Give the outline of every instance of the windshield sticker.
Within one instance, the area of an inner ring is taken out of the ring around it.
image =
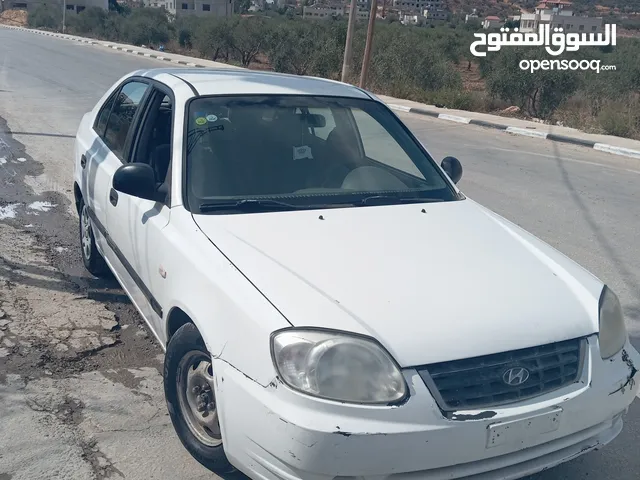
[[[206,124],[207,123],[207,119],[204,117],[199,117],[195,119],[195,121],[196,125],[201,126]]]
[[[210,114],[206,116],[206,120],[209,122],[215,122],[219,119],[218,118],[216,115]]]
[[[313,159],[313,154],[312,156],[311,148],[308,146],[304,145],[304,146],[295,147],[294,145],[293,150],[293,160],[308,159]]]

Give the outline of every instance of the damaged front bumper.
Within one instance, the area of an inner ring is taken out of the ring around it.
[[[622,417],[638,392],[640,356],[629,343],[613,358],[603,361],[599,355],[596,335],[589,337],[584,369],[578,382],[549,394],[489,411],[463,411],[451,419],[445,418],[416,370],[406,369],[404,373],[412,395],[405,404],[395,407],[372,407],[335,403],[302,395],[275,381],[266,389],[223,361],[215,360],[217,398],[226,454],[234,465],[253,478],[295,480],[395,480],[472,478],[476,480],[514,479],[540,471],[576,457],[613,440],[622,431]]]

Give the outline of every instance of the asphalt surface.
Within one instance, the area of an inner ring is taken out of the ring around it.
[[[97,281],[85,275],[80,260],[77,237],[77,217],[72,207],[72,141],[80,119],[118,77],[138,68],[166,66],[163,62],[60,39],[0,28],[0,430],[0,480],[62,478],[216,479],[187,455],[175,436],[166,413],[159,370],[163,353],[151,340],[140,319],[113,281]],[[459,186],[466,194],[538,236],[596,274],[618,293],[625,311],[633,344],[640,348],[640,256],[636,250],[640,231],[639,187],[640,162],[590,150],[407,114],[400,115],[437,159],[453,154],[463,162],[464,174]],[[637,400],[631,407],[623,433],[608,447],[531,478],[537,480],[637,480],[639,470],[640,404]]]

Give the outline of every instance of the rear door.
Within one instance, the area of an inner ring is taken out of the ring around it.
[[[127,80],[111,95],[97,115],[91,134],[83,136],[87,144],[77,145],[82,150],[80,162],[82,169],[82,189],[85,200],[90,209],[93,226],[94,235],[102,254],[120,277],[121,267],[117,259],[107,228],[107,213],[113,199],[112,182],[113,174],[124,162],[128,155],[134,130],[141,106],[146,99],[150,88],[147,81],[137,78]]]

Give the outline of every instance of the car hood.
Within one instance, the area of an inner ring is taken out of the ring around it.
[[[252,282],[292,325],[330,328],[370,335],[380,341],[403,367],[414,366],[523,348],[589,335],[598,330],[598,300],[603,284],[569,259],[522,229],[471,200],[467,199],[454,202],[230,215],[194,215],[195,222],[225,256]]]

